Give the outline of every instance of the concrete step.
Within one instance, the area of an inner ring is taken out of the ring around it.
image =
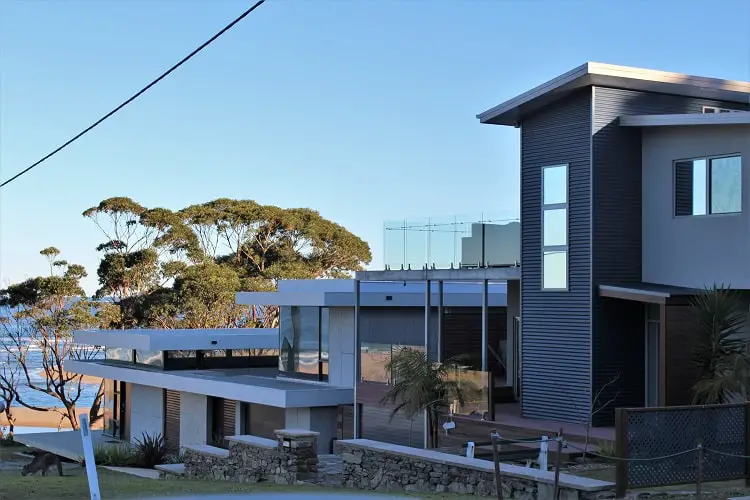
[[[167,475],[172,475],[183,476],[185,473],[184,464],[161,464],[155,466],[155,469],[160,472],[161,477],[165,477]]]

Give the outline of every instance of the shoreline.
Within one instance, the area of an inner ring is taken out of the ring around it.
[[[54,410],[60,410],[60,407],[49,407],[47,411],[36,411],[28,408],[15,406],[10,409],[12,414],[15,419],[14,426],[19,427],[27,427],[52,428],[57,429],[59,424],[61,429],[71,429],[70,423],[66,420],[61,421],[61,414]],[[76,407],[76,414],[88,414],[90,408],[86,407]],[[0,416],[0,427],[7,428],[7,422],[5,414],[3,412]],[[103,419],[101,419],[90,427],[95,430],[101,429],[103,425]]]

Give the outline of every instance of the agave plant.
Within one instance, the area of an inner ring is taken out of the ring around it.
[[[693,361],[697,366],[699,375],[698,380],[693,387],[693,404],[711,404],[726,403],[735,397],[747,398],[750,387],[750,358],[747,351],[747,342],[741,333],[749,315],[744,311],[738,293],[728,287],[713,285],[713,287],[703,290],[691,299],[691,304],[694,315],[697,344],[693,354]]]
[[[153,468],[157,465],[164,463],[165,458],[167,454],[166,445],[164,439],[161,434],[148,434],[144,432],[141,438],[135,440],[135,457],[140,467],[149,468]]]
[[[463,406],[467,398],[467,388],[449,377],[458,367],[456,360],[434,363],[428,359],[427,354],[417,349],[403,348],[396,352],[386,366],[387,370],[393,374],[393,385],[381,401],[381,405],[388,403],[395,405],[392,411],[391,419],[399,412],[403,412],[407,419],[412,420],[426,410],[429,440],[428,446],[437,448],[438,442],[440,418],[447,412],[452,402],[456,401]]]

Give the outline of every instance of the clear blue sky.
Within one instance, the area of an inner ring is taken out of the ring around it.
[[[750,81],[750,1],[720,0],[707,7],[697,0],[619,1],[463,1],[269,0],[258,11],[138,101],[62,153],[0,191],[0,284],[43,273],[46,265],[37,252],[48,244],[60,247],[66,259],[88,266],[88,291],[95,290],[96,247],[101,238],[92,223],[80,217],[83,210],[110,196],[129,196],[147,206],[182,207],[220,197],[245,198],[278,205],[312,207],[369,241],[376,265],[383,265],[383,220],[412,216],[518,212],[518,133],[515,129],[478,125],[475,114],[589,60]],[[6,0],[0,3],[0,178],[5,179],[59,145],[186,54],[249,5],[251,1],[217,0],[58,0],[38,1]]]

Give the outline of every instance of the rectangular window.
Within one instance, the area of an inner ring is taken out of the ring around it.
[[[719,214],[738,213],[742,211],[742,172],[740,155],[700,158],[674,161],[674,212],[675,216]]]
[[[280,352],[279,359],[279,370],[282,375],[319,380],[327,380],[328,347],[328,309],[314,306],[282,306],[279,311]]]
[[[542,283],[542,289],[547,290],[567,290],[568,286],[568,165],[542,167]]]

